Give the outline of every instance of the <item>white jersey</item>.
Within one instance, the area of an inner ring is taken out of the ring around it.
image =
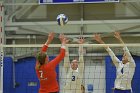
[[[69,55],[67,55],[64,59],[64,66],[66,70],[66,78],[64,87],[63,92],[64,93],[82,93],[81,89],[81,85],[83,84],[82,80],[83,81],[84,65],[83,53],[79,53],[79,57],[78,68],[75,70],[72,69],[69,64],[70,64]],[[78,49],[83,49],[83,47],[81,47]],[[65,49],[68,51],[68,48]]]
[[[73,70],[70,68],[67,74],[66,80],[64,88],[64,93],[81,93],[81,88],[83,77],[83,76],[80,72],[78,68],[76,69],[78,70]]]
[[[125,64],[121,63],[123,62],[119,60],[115,55],[109,47],[107,50],[108,52],[112,59],[112,60],[116,67],[116,77],[114,87],[118,89],[124,90],[128,90],[131,89],[131,83],[135,70],[135,66],[136,68],[135,62],[130,53],[127,47],[124,47],[123,49],[126,54],[129,58],[128,59],[129,62]],[[122,71],[123,69],[123,73]]]

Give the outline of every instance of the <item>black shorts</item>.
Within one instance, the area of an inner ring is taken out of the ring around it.
[[[114,93],[131,93],[131,89],[127,90],[116,89],[115,87]]]

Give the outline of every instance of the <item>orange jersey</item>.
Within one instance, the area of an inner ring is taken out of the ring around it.
[[[54,59],[48,63],[41,66],[40,69],[36,69],[37,76],[40,82],[40,86],[39,93],[43,93],[58,92],[59,90],[59,86],[57,80],[57,74],[55,69],[56,67],[61,61],[64,57],[65,55],[65,49],[63,48],[61,48],[59,55]],[[44,45],[42,49],[43,53],[44,52],[47,50],[48,46]],[[37,61],[37,63],[36,66],[38,63]]]

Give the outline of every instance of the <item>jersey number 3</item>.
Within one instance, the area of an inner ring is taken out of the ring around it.
[[[75,81],[75,76],[72,76],[72,81]]]

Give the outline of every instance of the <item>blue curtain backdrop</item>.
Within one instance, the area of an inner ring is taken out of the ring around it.
[[[36,59],[33,57],[29,57],[20,59],[16,62],[13,63],[13,59],[10,57],[4,57],[4,81],[3,79],[4,85],[3,83],[4,89],[4,93],[38,93],[39,85],[39,84],[36,74],[35,69]],[[13,75],[13,66],[15,66],[15,87],[14,89],[13,77],[14,73]],[[58,77],[57,75],[57,79],[59,79],[59,66],[57,66],[56,70]],[[54,56],[50,56],[49,59],[50,60],[54,59],[56,57]]]
[[[106,93],[112,93],[112,88],[114,87],[114,83],[116,75],[116,69],[114,65],[113,67],[112,61],[110,57],[111,56],[107,56],[105,59],[106,69]],[[140,93],[140,56],[135,56],[133,57],[136,63],[136,67],[134,76],[132,81],[132,85],[133,93]],[[119,56],[117,57],[120,59],[123,57]]]

